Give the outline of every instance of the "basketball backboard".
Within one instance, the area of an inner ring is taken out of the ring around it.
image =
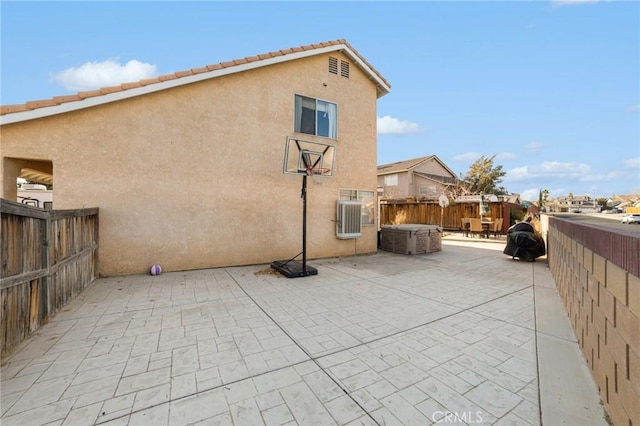
[[[324,143],[307,141],[291,137],[287,137],[285,149],[283,171],[285,174],[306,175],[329,177],[333,177],[336,145]]]

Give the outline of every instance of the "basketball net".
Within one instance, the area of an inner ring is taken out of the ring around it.
[[[317,185],[322,185],[323,181],[322,176],[326,174],[330,173],[330,169],[326,168],[316,168],[310,167],[312,168],[307,168],[307,175],[312,177],[313,183]]]

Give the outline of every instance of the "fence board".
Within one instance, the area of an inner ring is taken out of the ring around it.
[[[0,261],[0,323],[0,352],[3,357],[87,287],[97,277],[98,247],[98,209],[60,210],[44,210],[1,199],[0,206]]]
[[[437,225],[449,230],[462,230],[462,218],[474,217],[479,218],[480,216],[479,203],[453,203],[443,209],[436,203],[413,202],[409,201],[382,201],[380,205],[380,225],[388,225],[400,220],[404,221],[398,223],[425,224]],[[520,206],[513,204],[501,202],[489,202],[490,213],[488,216],[495,219],[504,218],[502,232],[505,234],[510,225],[510,212],[512,209],[522,211]]]

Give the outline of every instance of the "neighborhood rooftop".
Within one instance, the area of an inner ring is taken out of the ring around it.
[[[116,86],[112,86],[90,91],[85,91],[72,95],[56,96],[51,99],[27,101],[23,104],[0,106],[1,125],[74,110],[102,104],[194,82],[308,56],[336,51],[341,51],[351,58],[375,83],[378,89],[378,97],[388,93],[390,89],[390,83],[344,39],[331,41],[306,45],[233,60],[177,72],[135,82],[127,82]]]
[[[451,170],[447,165],[435,155],[430,155],[421,157],[380,165],[377,166],[377,175],[383,175],[401,172],[406,172],[412,170],[427,161],[433,160],[437,162],[454,177],[457,174]],[[428,175],[424,173],[418,173],[428,178],[434,178],[434,175]],[[451,180],[447,179],[446,182],[454,182],[456,179]]]
[[[377,166],[378,174],[385,173],[389,173],[401,171],[405,171],[409,170],[426,161],[434,157],[436,157],[433,155],[427,156],[406,160],[385,164]]]

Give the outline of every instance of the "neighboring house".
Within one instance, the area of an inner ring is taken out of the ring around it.
[[[288,49],[184,71],[147,80],[20,105],[4,106],[0,109],[1,141],[0,197],[17,200],[16,180],[26,168],[52,180],[55,210],[98,206],[100,219],[99,274],[104,275],[142,273],[157,262],[167,271],[265,263],[298,256],[302,246],[301,176],[283,174],[284,148],[288,138],[336,145],[333,178],[310,178],[307,193],[307,259],[369,253],[377,251],[377,232],[374,206],[376,190],[376,100],[390,91],[389,82],[344,39]],[[341,199],[363,200],[361,234],[356,242],[336,237],[337,202]]]
[[[377,166],[378,187],[382,188],[383,194],[381,198],[386,200],[413,197],[420,200],[435,200],[449,188],[457,186],[459,181],[454,173],[436,155],[433,155]]]
[[[558,212],[581,213],[598,213],[601,209],[597,202],[597,200],[589,196],[577,196],[569,195],[565,197],[556,197],[558,198],[548,200],[545,206],[549,212]]]
[[[520,194],[508,194],[510,195],[505,195],[499,196],[499,200],[505,202],[512,204],[521,205]]]
[[[627,213],[640,213],[640,195],[613,195],[607,202],[608,207],[614,207],[623,211]]]

